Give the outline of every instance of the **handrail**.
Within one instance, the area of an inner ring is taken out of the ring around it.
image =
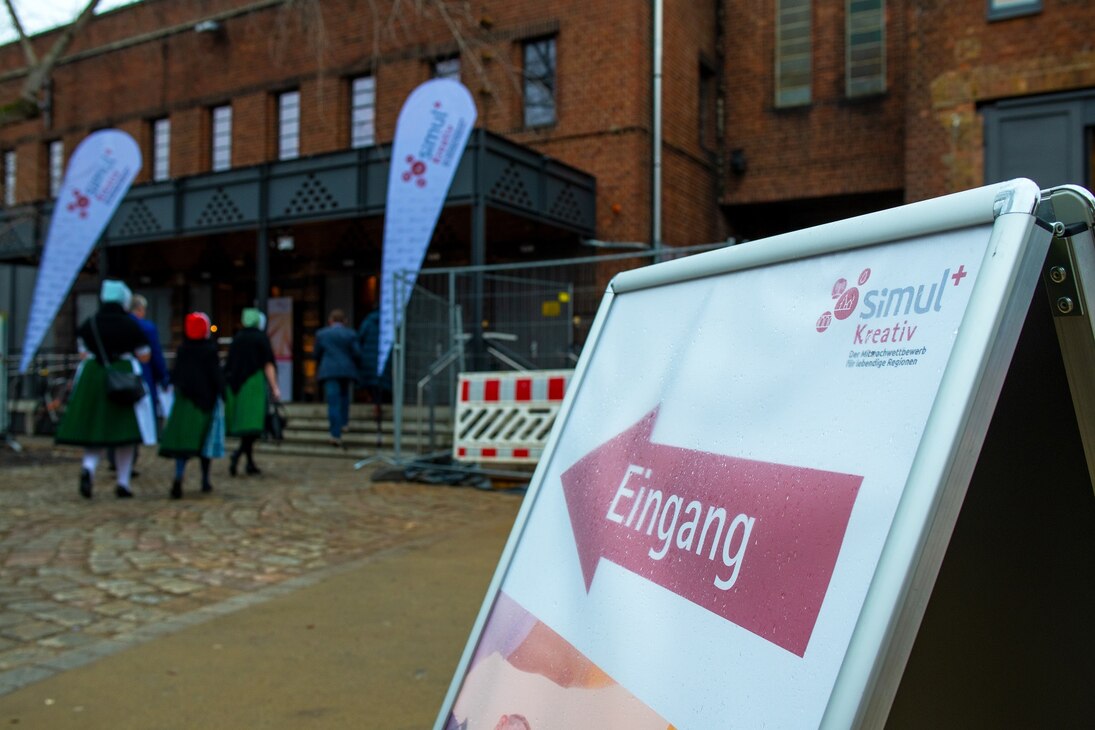
[[[418,443],[422,444],[423,393],[426,386],[432,383],[433,378],[440,374],[460,357],[461,348],[454,346],[447,351],[442,357],[435,361],[425,376],[420,379],[417,384],[417,431]],[[430,448],[434,446],[435,441],[433,417],[431,419]],[[431,417],[433,404],[431,402]]]

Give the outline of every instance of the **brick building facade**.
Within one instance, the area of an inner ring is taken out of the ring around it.
[[[595,252],[590,240],[616,245],[650,242],[654,236],[654,3],[637,0],[487,0],[402,4],[402,15],[390,16],[391,3],[260,0],[148,0],[95,17],[55,69],[40,117],[0,127],[4,211],[0,252],[0,308],[15,308],[12,344],[21,342],[18,302],[26,299],[50,200],[51,154],[65,156],[94,129],[117,126],[137,139],[147,160],[130,198],[164,190],[186,205],[185,192],[202,186],[220,189],[249,174],[265,179],[295,173],[291,163],[335,166],[352,151],[362,171],[381,160],[406,94],[434,74],[455,72],[477,100],[479,129],[514,147],[512,155],[540,156],[594,182],[588,226],[531,214],[529,178],[504,164],[500,178],[472,196],[490,197],[481,262],[566,258]],[[1045,185],[1066,181],[1089,185],[1095,89],[1095,11],[1087,0],[769,0],[664,0],[659,236],[666,246],[757,238],[1024,174]],[[255,224],[186,228],[185,217],[152,233],[131,222],[115,226],[77,284],[77,293],[91,292],[103,271],[164,294],[176,326],[182,311],[200,305],[227,322],[242,307],[273,293],[312,303],[297,325],[311,329],[332,303],[360,312],[371,305],[379,266],[382,211],[365,206],[357,213],[287,219],[261,235],[292,235],[294,251],[258,262]],[[442,214],[426,265],[474,264],[475,208],[453,202]],[[0,46],[0,102],[15,98],[27,71],[20,47]],[[369,135],[358,140],[351,122],[361,111],[355,83],[370,79]],[[285,103],[299,115],[289,158],[283,151]],[[547,108],[530,108],[530,79],[550,87]],[[76,303],[46,344],[65,348]],[[269,292],[261,289],[260,267],[269,266]],[[56,34],[45,33],[35,41],[41,52]]]

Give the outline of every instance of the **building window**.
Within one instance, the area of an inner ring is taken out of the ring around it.
[[[365,147],[375,144],[375,106],[376,102],[375,89],[375,76],[363,76],[351,79],[350,132],[351,148],[358,148]]]
[[[291,91],[278,94],[278,160],[289,160],[299,158],[300,122],[300,91]]]
[[[433,64],[432,71],[433,78],[445,78],[460,81],[461,75],[461,67],[459,55],[449,58],[436,60]]]
[[[230,169],[231,165],[232,130],[232,108],[228,105],[214,107],[211,112],[211,154],[212,170],[216,172]]]
[[[525,42],[523,49],[524,77],[524,123],[526,127],[533,127],[550,125],[556,122],[556,45],[554,37]]]
[[[169,168],[170,150],[170,120],[166,118],[161,118],[152,121],[152,179],[157,182],[168,180],[170,176]]]
[[[717,149],[718,132],[717,125],[718,116],[717,79],[716,72],[709,63],[701,61],[699,65],[699,88],[698,101],[699,141],[702,148],[707,151],[712,152]]]
[[[886,88],[885,19],[885,0],[846,0],[846,93],[848,98],[883,93]]]
[[[3,201],[5,206],[14,206],[16,199],[16,170],[17,156],[15,150],[7,150],[3,152]]]
[[[54,140],[48,143],[49,197],[56,198],[59,194],[62,183],[64,171],[64,145],[62,140]]]
[[[989,20],[1001,20],[1014,17],[1039,13],[1042,9],[1042,0],[987,0],[987,16]]]
[[[811,0],[777,0],[775,79],[775,106],[780,107],[791,107],[809,104],[811,100],[811,56],[812,52],[811,35]]]

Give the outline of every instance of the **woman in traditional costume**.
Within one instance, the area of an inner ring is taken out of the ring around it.
[[[174,401],[160,440],[160,456],[176,458],[176,469],[170,492],[171,499],[181,499],[182,485],[188,460],[197,455],[200,459],[202,480],[201,489],[203,493],[211,492],[213,488],[210,478],[211,459],[224,456],[224,410],[223,406],[224,380],[215,343],[210,338],[210,319],[205,313],[195,312],[187,315],[184,322],[184,342],[179,346],[171,376],[174,389]]]
[[[243,329],[236,333],[229,348],[225,365],[226,385],[226,428],[228,435],[240,438],[239,447],[230,455],[229,474],[236,477],[240,456],[246,456],[246,474],[253,475],[261,473],[253,459],[253,444],[264,430],[267,407],[267,387],[275,402],[281,397],[277,382],[275,362],[270,341],[261,325],[264,318],[257,308],[248,308],[243,311],[241,321]]]
[[[134,404],[124,404],[109,398],[107,392],[107,368],[140,375],[140,361],[147,361],[150,356],[150,345],[138,322],[127,311],[133,295],[122,281],[106,280],[102,284],[99,310],[80,325],[76,332],[79,349],[84,358],[77,370],[73,390],[55,436],[56,443],[85,446],[79,482],[79,495],[91,499],[95,472],[105,448],[114,448],[117,481],[115,493],[118,498],[129,498],[133,496],[130,486],[135,445],[142,442],[148,445],[156,444],[156,426],[152,403],[148,393]]]

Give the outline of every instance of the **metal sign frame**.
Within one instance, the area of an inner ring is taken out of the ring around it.
[[[1092,317],[1092,308],[1095,304],[1095,239],[1091,230],[1095,224],[1095,196],[1085,189],[1075,186],[1061,186],[1044,191],[1038,213],[1039,219],[1048,222],[1054,236],[1042,271],[1054,318],[1054,324],[1061,350],[1090,474],[1095,475],[1095,380],[1090,376],[1095,370],[1095,321]]]
[[[615,301],[633,292],[982,225],[992,225],[986,253],[881,554],[822,719],[822,727],[878,727],[885,723],[968,485],[1046,256],[1055,220],[1038,220],[1052,208],[1066,214],[1065,230],[1077,230],[1070,255],[1079,260],[1082,310],[1089,313],[1086,299],[1095,278],[1090,229],[1093,207],[1091,195],[1079,189],[1048,191],[1046,202],[1034,182],[1019,179],[620,274],[609,285],[556,423],[494,575],[434,727],[443,728],[455,702],[480,637],[545,484],[545,476],[577,400],[581,398],[584,375],[596,357]],[[1090,318],[1084,320],[1087,330],[1061,338],[1075,341],[1075,364],[1068,370],[1090,386],[1090,367],[1095,355]],[[1095,429],[1087,415],[1095,387],[1078,396],[1076,409],[1085,408],[1085,443],[1092,443]],[[1089,461],[1095,449],[1088,447]]]

